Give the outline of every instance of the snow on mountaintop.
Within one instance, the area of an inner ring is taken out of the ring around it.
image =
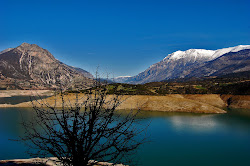
[[[233,47],[232,47],[215,50],[217,51],[212,55],[213,59],[214,59],[221,56],[221,55],[231,52],[236,52],[246,49],[250,49],[250,45],[241,45]]]
[[[169,54],[162,60],[164,61],[171,60],[175,60],[182,59],[188,57],[193,57],[194,59],[203,58],[207,60],[212,60],[220,56],[229,52],[237,52],[241,50],[248,49],[250,49],[250,45],[240,45],[238,46],[232,47],[215,50],[196,49],[191,49],[184,51],[180,51],[180,50],[175,52],[171,54]]]
[[[127,81],[125,80],[129,80],[127,79],[131,78],[131,76],[120,76],[116,77],[112,80],[119,83],[123,83]]]
[[[195,59],[199,57],[209,57],[214,54],[215,51],[211,50],[199,49],[190,49],[186,51],[177,51],[171,54],[168,54],[170,55],[165,58],[167,58],[175,60],[184,58],[188,56],[196,57],[195,58]]]
[[[119,77],[115,77],[115,79],[118,78],[124,78],[133,77],[131,76],[117,76]]]

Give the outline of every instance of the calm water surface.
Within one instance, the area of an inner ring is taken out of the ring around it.
[[[250,110],[241,110],[229,110],[227,114],[216,115],[212,114],[211,115],[184,113],[145,112],[141,115],[145,118],[142,122],[146,124],[151,123],[147,131],[147,132],[150,137],[150,143],[145,144],[139,149],[136,157],[138,160],[140,165],[147,166],[163,166],[167,165],[174,166],[181,166],[185,165],[198,166],[243,166],[250,165]],[[19,122],[21,122],[21,114],[27,119],[31,118],[33,113],[32,109],[16,108],[0,108],[0,159],[28,158],[29,157],[25,152],[26,148],[19,142],[10,141],[9,139],[14,139],[23,134],[23,130]]]
[[[32,100],[44,99],[50,96],[12,96],[10,97],[0,97],[0,104],[16,104],[24,102],[28,102]]]

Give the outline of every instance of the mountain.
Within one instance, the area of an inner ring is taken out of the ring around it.
[[[87,71],[81,68],[70,66],[73,68],[77,71],[81,73],[86,77],[89,78],[94,79],[94,76],[90,73]]]
[[[236,52],[230,52],[223,55],[211,61],[205,63],[199,66],[195,67],[193,71],[191,72],[190,70],[190,74],[186,76],[188,77],[199,77],[200,75],[209,76],[220,76],[229,74],[233,73],[237,73],[241,72],[250,71],[250,49],[247,49]]]
[[[246,58],[246,57],[250,57],[248,53],[250,48],[250,45],[238,45],[240,46],[226,48],[215,50],[195,49],[191,49],[184,51],[177,51],[167,56],[161,61],[150,66],[149,68],[135,76],[122,80],[124,84],[125,83],[131,83],[140,84],[150,82],[155,82],[164,80],[181,78],[194,77],[200,77],[213,75],[214,76],[224,74],[249,70],[250,65],[249,61],[244,62],[244,65],[241,65]],[[228,66],[232,64],[236,63],[233,69]],[[223,63],[223,67],[219,65]],[[220,61],[215,59],[220,58]],[[244,52],[244,55],[240,55]],[[230,60],[230,63],[226,62]],[[246,50],[245,52],[242,50]],[[227,72],[224,70],[228,70]]]
[[[50,89],[57,88],[61,86],[64,89],[78,87],[85,88],[90,87],[93,82],[93,79],[87,77],[93,77],[91,74],[84,70],[77,68],[72,67],[65,64],[56,59],[48,50],[42,48],[35,44],[24,43],[19,46],[15,48],[7,49],[0,53],[0,74],[1,82],[0,86],[3,90],[4,88],[9,89]]]
[[[2,54],[9,51],[13,49],[14,48],[10,48],[6,49],[0,52],[0,54]]]
[[[115,80],[113,81],[119,83],[122,82],[126,82],[129,78],[130,80],[131,76],[118,76],[120,77],[116,77],[112,80]]]

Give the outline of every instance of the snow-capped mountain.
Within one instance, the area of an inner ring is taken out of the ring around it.
[[[191,49],[184,51],[177,51],[171,54],[168,54],[163,60],[163,61],[172,60],[185,59],[189,59],[195,61],[209,61],[219,57],[224,54],[228,53],[229,52],[237,52],[246,49],[250,49],[250,45],[241,45],[233,47],[232,47],[215,50],[196,49]]]
[[[120,77],[116,77],[112,80],[114,80],[114,82],[118,82],[118,83],[122,82],[126,82],[130,77],[131,79],[131,76],[118,76]]]
[[[177,51],[173,53],[169,54],[161,61],[150,66],[149,68],[135,76],[131,77],[130,77],[126,80],[123,82],[130,83],[144,83],[164,80],[168,79],[183,78],[188,77],[197,72],[193,70],[198,70],[207,63],[212,61],[225,55],[228,53],[235,53],[239,52],[243,50],[250,50],[250,45],[240,45],[238,46],[232,47],[215,50],[195,49],[191,49],[184,51]],[[206,70],[206,73],[201,73],[200,77],[210,75],[218,71],[215,69],[212,70],[214,71],[210,71]],[[237,70],[241,71],[240,69]]]

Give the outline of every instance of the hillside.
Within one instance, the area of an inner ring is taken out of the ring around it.
[[[82,69],[72,67],[65,64],[56,59],[48,50],[42,48],[35,44],[24,43],[19,46],[15,48],[3,50],[0,54],[0,77],[1,81],[0,85],[0,89],[52,89],[60,87],[64,89],[79,87],[80,88],[85,88],[90,87],[93,82],[93,76],[88,72]]]
[[[131,77],[124,78],[121,80],[117,80],[118,82],[125,83],[138,84],[142,84],[150,82],[156,82],[164,80],[183,78],[197,77],[212,76],[220,76],[225,74],[234,73],[245,71],[250,71],[250,60],[249,62],[250,54],[250,45],[238,45],[240,46],[226,48],[215,50],[195,49],[191,49],[184,51],[177,51],[167,56],[161,61],[150,66],[149,68],[135,76]]]
[[[250,72],[239,72],[241,73],[224,75],[220,77],[205,77],[197,79],[198,78],[188,79],[178,79],[159,82],[154,82],[143,84],[132,84],[118,83],[114,83],[107,85],[108,94],[112,94],[135,95],[157,95],[178,94],[220,94],[243,95],[250,95]]]

